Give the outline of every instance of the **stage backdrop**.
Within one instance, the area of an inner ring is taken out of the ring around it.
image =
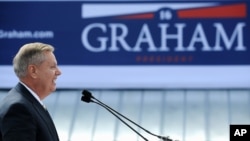
[[[23,44],[31,42],[42,42],[50,44],[56,48],[55,52],[62,75],[58,78],[57,83],[58,88],[179,88],[250,88],[250,43],[249,12],[250,1],[244,0],[193,1],[175,0],[170,1],[59,1],[0,1],[0,88],[9,88],[14,86],[18,81],[11,66],[13,57],[18,50]]]

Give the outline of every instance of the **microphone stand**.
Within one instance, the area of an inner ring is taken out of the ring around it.
[[[91,99],[91,102],[95,103],[103,107],[116,117],[122,122],[126,125],[132,130],[135,132],[146,141],[148,141],[148,139],[147,139],[143,136],[137,131],[133,128],[127,123],[123,120],[110,109],[108,107],[107,108],[105,104],[96,102],[97,101],[92,101]]]
[[[115,110],[109,106],[103,103],[97,99],[93,96],[91,94],[91,98],[95,99],[97,102],[96,102],[92,100],[90,101],[96,103],[102,106],[109,111],[119,119],[121,118],[119,117],[120,116],[131,122],[132,123],[140,128],[146,132],[154,136],[158,137],[158,138],[163,140],[164,141],[174,141],[171,139],[168,138],[170,137],[165,137],[154,134],[149,131],[136,123],[123,115]],[[126,121],[124,124],[128,125],[127,124]],[[134,130],[135,129],[131,129],[133,130],[136,132],[138,132]],[[118,116],[115,114],[118,114],[119,116]],[[128,126],[130,127],[129,124]],[[138,134],[140,135],[139,132]],[[124,122],[123,120],[122,122]]]

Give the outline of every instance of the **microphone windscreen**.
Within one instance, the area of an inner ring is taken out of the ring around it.
[[[83,90],[82,94],[87,97],[90,97],[91,99],[92,95],[91,92],[90,92],[87,90]]]
[[[83,96],[82,95],[81,100],[88,103],[91,102],[91,98],[89,97]]]

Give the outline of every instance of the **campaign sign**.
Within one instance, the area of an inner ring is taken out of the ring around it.
[[[230,125],[230,141],[249,141],[250,135],[250,125]]]
[[[9,65],[13,56],[21,45],[28,42],[40,41],[52,44],[57,48],[56,53],[60,64],[65,65],[250,65],[249,32],[250,31],[247,7],[248,3],[239,1],[233,2],[177,2],[173,1],[159,2],[46,2],[40,1],[38,2],[0,2],[1,19],[0,26],[0,42],[1,46],[0,51],[0,64]]]
[[[63,75],[67,78],[67,83],[71,79],[78,79],[70,84],[76,86],[80,83],[95,83],[97,87],[105,85],[113,86],[113,84],[119,84],[119,88],[123,86],[128,87],[142,85],[139,87],[159,87],[163,88],[171,86],[185,87],[188,85],[195,87],[201,84],[203,88],[211,84],[219,87],[222,83],[228,87],[237,85],[245,87],[249,81],[245,78],[246,73],[241,73],[249,71],[250,60],[249,19],[249,1],[242,0],[197,1],[173,1],[72,1],[0,1],[0,66],[3,73],[8,73],[1,79],[10,79],[8,72],[12,63],[13,56],[23,44],[31,42],[42,42],[50,44],[56,48],[55,53],[59,65],[61,65],[64,71]],[[97,83],[87,77],[102,78]],[[241,74],[237,79],[231,77],[236,74]],[[81,75],[84,75],[84,81],[78,80]],[[207,73],[217,74],[211,78]],[[236,80],[227,85],[230,80]],[[231,68],[220,68],[221,66],[229,67]],[[213,83],[218,81],[219,85]],[[235,72],[235,68],[240,70]],[[204,77],[200,82],[201,76]],[[223,75],[219,74],[223,71]],[[145,76],[149,77],[145,80]]]

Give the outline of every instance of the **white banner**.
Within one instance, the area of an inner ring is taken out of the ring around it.
[[[127,88],[132,89],[169,89],[182,88],[180,89],[192,88],[196,89],[203,88],[246,88],[250,88],[250,66],[156,66],[152,67],[148,66],[63,66],[58,67],[62,71],[62,75],[58,77],[57,82],[57,88],[72,88],[81,89],[85,88],[116,89],[123,89]],[[18,81],[17,77],[14,73],[12,66],[0,66],[0,78],[1,82],[0,84],[0,88],[9,88],[14,86]]]

